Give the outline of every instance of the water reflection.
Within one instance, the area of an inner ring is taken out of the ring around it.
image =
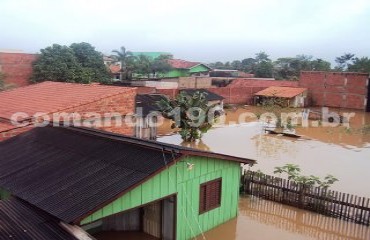
[[[370,239],[370,228],[365,226],[328,217],[280,204],[253,197],[241,197],[239,205],[239,214],[238,218],[230,221],[204,234],[207,240],[217,240],[221,239],[238,240],[254,240],[287,239],[304,240],[309,239],[332,240],[363,240]]]
[[[309,175],[313,174],[322,177],[331,174],[337,177],[340,181],[332,185],[334,190],[366,197],[370,197],[370,188],[366,185],[369,181],[368,172],[370,168],[370,129],[368,133],[360,131],[365,126],[369,126],[370,122],[370,113],[359,112],[351,123],[351,129],[347,131],[345,127],[329,128],[298,128],[297,133],[306,136],[301,139],[294,139],[286,137],[273,135],[262,135],[260,125],[252,120],[248,123],[219,126],[212,129],[204,135],[201,143],[189,144],[190,147],[258,160],[258,164],[251,169],[256,170],[259,169],[268,174],[272,174],[275,167],[290,163],[299,164],[303,170],[303,174]],[[181,137],[177,134],[169,136],[158,137],[158,141],[182,145]],[[233,123],[238,114],[251,109],[246,109],[242,108],[228,114],[227,119],[228,123]],[[167,128],[167,133],[171,133],[173,129]],[[165,129],[161,129],[163,134]]]
[[[207,151],[211,151],[210,147],[201,140],[194,142],[186,142],[184,141],[180,143],[181,146],[193,148],[200,149]]]

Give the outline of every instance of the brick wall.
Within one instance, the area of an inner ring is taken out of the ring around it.
[[[17,87],[26,86],[30,84],[29,79],[32,74],[32,63],[36,60],[37,56],[36,54],[14,53],[0,53],[0,69],[6,76],[5,83],[13,85]]]
[[[271,86],[298,87],[298,81],[281,81],[273,80],[251,79],[245,78],[243,79],[236,79],[230,84],[226,87],[216,88],[209,88],[208,90],[221,96],[225,98],[224,102],[227,104],[253,104],[253,100],[254,94],[266,88]]]
[[[286,81],[268,80],[246,79],[236,79],[226,87],[210,88],[204,88],[209,91],[219,95],[225,98],[224,103],[229,104],[253,104],[253,98],[254,94],[268,87],[273,86],[298,87],[298,81]],[[178,93],[178,89],[157,89],[157,93],[163,94],[173,99]]]
[[[303,71],[300,75],[299,85],[302,87],[308,88],[308,94],[309,104],[315,106],[319,106],[336,107],[358,109],[364,110],[366,106],[365,104],[367,97],[368,85],[369,74],[361,73],[324,72],[307,72]]]

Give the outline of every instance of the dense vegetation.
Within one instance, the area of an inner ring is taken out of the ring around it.
[[[33,63],[33,74],[31,78],[33,82],[51,81],[70,82],[84,83],[97,82],[105,82],[110,81],[111,77],[103,61],[103,56],[100,52],[96,51],[94,47],[87,43],[81,42],[83,43],[74,43],[69,46],[65,46],[54,44],[53,45],[41,50],[40,57]]]
[[[172,58],[172,55],[161,55],[157,58],[153,58],[145,55],[133,56],[132,51],[127,51],[125,47],[121,47],[120,50],[113,50],[114,55],[111,56],[115,64],[119,63],[121,65],[120,76],[120,80],[127,79],[133,79],[133,73],[146,78],[154,78],[159,77],[163,74],[171,70],[172,68],[167,61],[167,60]]]
[[[298,55],[295,57],[287,57],[279,58],[273,62],[265,52],[256,53],[254,58],[247,58],[240,60],[235,60],[231,62],[217,62],[209,64],[210,67],[217,69],[233,69],[249,73],[253,73],[256,77],[265,77],[278,79],[297,80],[299,77],[300,71],[331,71],[329,70],[340,71],[365,72],[370,72],[370,59],[367,57],[358,58],[353,54],[348,53],[336,58],[337,67],[331,68],[331,63],[325,60],[318,58],[314,59],[312,56],[304,55]]]
[[[202,135],[208,131],[212,126],[217,118],[220,114],[217,108],[217,104],[209,105],[206,97],[206,93],[200,92],[195,92],[192,96],[184,92],[180,92],[174,100],[168,99],[164,99],[157,103],[161,111],[163,116],[168,119],[172,120],[172,124],[171,128],[178,128],[180,129],[179,133],[185,142],[193,142],[197,140],[202,138]]]

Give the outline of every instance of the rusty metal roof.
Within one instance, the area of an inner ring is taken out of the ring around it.
[[[148,179],[182,156],[187,155],[203,156],[245,163],[255,163],[252,160],[208,152],[167,144],[90,129],[69,127],[50,127],[37,128],[0,143],[0,186],[20,198],[51,214],[67,223],[77,222],[87,215],[111,202],[142,182]]]
[[[162,99],[166,99],[166,96],[161,94],[137,94],[136,97],[136,112],[139,113],[142,111],[141,114],[142,116],[146,116],[152,112],[155,111],[159,111],[161,110],[157,104],[157,102],[161,101]]]
[[[263,90],[256,93],[255,95],[258,96],[274,97],[285,98],[292,98],[308,90],[307,89],[307,88],[286,87],[278,87],[272,86],[274,87],[269,87]]]
[[[35,240],[33,239],[42,240],[78,240],[74,235],[63,228],[58,219],[41,210],[36,208],[29,204],[13,197],[12,199],[0,201],[0,239]]]

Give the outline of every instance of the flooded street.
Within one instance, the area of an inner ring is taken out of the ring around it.
[[[239,209],[239,214],[238,218],[232,220],[204,234],[205,239],[210,240],[230,240],[261,240],[279,239],[312,240],[316,239],[325,240],[365,240],[370,239],[370,228],[362,225],[347,222],[292,207],[253,197],[244,196],[240,198]],[[203,240],[203,236],[199,236],[196,240]]]
[[[173,134],[169,121],[165,121],[159,132],[164,135],[157,140],[170,143],[253,159],[259,162],[251,170],[260,170],[268,174],[273,174],[274,167],[290,163],[299,164],[304,175],[315,175],[323,177],[330,173],[340,180],[331,187],[335,190],[366,197],[370,197],[370,189],[368,185],[370,178],[369,172],[370,166],[370,113],[356,112],[355,117],[351,119],[349,128],[343,127],[296,127],[296,133],[304,137],[297,139],[275,135],[264,134],[261,130],[261,124],[254,119],[246,119],[246,123],[238,124],[238,119],[241,114],[251,111],[255,112],[260,110],[251,107],[237,109],[232,111],[228,110],[224,124],[218,125],[205,134],[202,141],[190,144],[182,142],[181,137],[177,134]],[[240,199],[238,217],[208,232],[204,236],[198,236],[197,240],[217,240],[221,239],[240,240],[259,240],[282,239],[307,240],[315,239],[330,240],[366,240],[370,239],[370,227],[365,226],[328,217],[315,213],[254,197],[245,196]]]
[[[364,133],[367,129],[370,123],[370,113],[356,112],[355,118],[351,119],[349,129],[342,127],[308,127],[310,128],[296,127],[296,133],[305,137],[297,139],[275,135],[264,134],[261,130],[261,126],[253,119],[246,123],[240,124],[234,124],[239,116],[245,112],[250,111],[257,111],[253,108],[239,109],[235,111],[227,111],[226,124],[217,126],[204,135],[202,141],[196,143],[188,144],[182,142],[181,137],[177,134],[158,138],[159,141],[187,146],[232,155],[258,160],[258,164],[252,167],[251,170],[260,170],[267,174],[273,174],[274,167],[281,166],[287,163],[291,163],[298,164],[301,168],[304,175],[316,175],[322,177],[331,174],[338,178],[339,182],[335,183],[331,189],[366,197],[370,197],[370,188],[367,186],[370,179],[368,171],[370,168],[370,131]],[[168,134],[172,131],[169,127],[167,120],[159,132],[163,134]]]

